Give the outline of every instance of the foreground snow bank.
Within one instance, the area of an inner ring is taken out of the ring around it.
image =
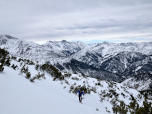
[[[54,114],[72,114],[97,114],[102,112],[102,113],[106,114],[105,107],[104,109],[105,104],[101,103],[99,98],[97,94],[91,93],[91,95],[86,95],[83,104],[78,103],[78,98],[74,96],[74,94],[67,92],[69,90],[63,89],[63,85],[62,85],[58,82],[52,81],[52,79],[49,75],[45,74],[46,80],[37,80],[33,83],[32,83],[23,76],[19,75],[17,70],[13,70],[13,69],[9,67],[5,67],[5,71],[2,73],[0,73],[0,88],[1,92],[0,97],[0,114]],[[98,110],[100,111],[96,111],[96,108],[100,109]]]

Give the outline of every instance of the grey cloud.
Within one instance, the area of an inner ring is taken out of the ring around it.
[[[38,0],[0,0],[0,34],[8,34],[22,39],[35,41],[40,40],[61,40],[63,39],[68,40],[76,37],[77,36],[82,37],[79,39],[85,40],[89,35],[91,41],[97,36],[99,37],[103,35],[108,38],[108,34],[116,38],[118,37],[115,35],[122,35],[121,39],[127,39],[130,34],[140,34],[140,37],[146,37],[145,34],[149,35],[151,36],[147,36],[152,39],[151,32],[152,34],[152,1],[150,0],[94,0],[65,0],[67,1],[59,0],[44,0],[46,1]],[[139,38],[137,35],[136,38]]]

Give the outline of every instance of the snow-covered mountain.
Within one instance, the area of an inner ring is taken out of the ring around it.
[[[125,72],[126,69],[131,69],[129,68],[133,65],[132,64],[136,63],[136,66],[139,66],[139,64],[137,64],[138,62],[143,60],[147,58],[145,57],[149,57],[147,55],[137,52],[129,52],[125,51],[127,52],[122,52],[113,57],[112,57],[109,59],[105,61],[101,64],[100,68],[103,69],[114,72],[115,73],[121,74],[121,73]]]
[[[68,42],[65,40],[61,40],[63,41],[49,41],[42,45],[45,47],[47,47],[55,51],[60,51],[64,54],[68,56],[73,54],[83,49],[88,46],[90,45],[85,44],[82,42],[76,41],[78,42]]]
[[[121,83],[125,86],[127,86],[131,88],[137,89],[139,91],[147,90],[151,90],[152,88],[152,74],[148,73],[143,73],[139,74],[127,79]]]
[[[4,68],[3,72],[0,72],[0,91],[1,89],[0,99],[1,103],[0,104],[0,113],[3,114],[43,114],[41,113],[48,114],[52,113],[57,114],[63,114],[61,113],[70,114],[76,114],[81,113],[90,114],[110,114],[108,113],[115,114],[121,114],[126,113],[128,114],[140,112],[141,113],[145,112],[150,113],[152,112],[151,107],[151,100],[145,100],[145,97],[141,93],[134,89],[124,86],[120,83],[118,83],[111,81],[100,80],[98,79],[80,75],[81,74],[71,74],[68,72],[60,72],[54,67],[50,65],[46,64],[40,65],[28,60],[24,60],[20,58],[16,58],[7,54],[8,53],[0,49],[0,63],[3,64]],[[85,94],[83,97],[82,103],[83,104],[79,103],[78,97],[74,93],[81,88],[82,88]],[[10,64],[7,63],[8,59]]]
[[[96,67],[100,67],[102,69],[107,70],[111,72],[117,73],[119,74],[125,71],[130,65],[130,64],[138,61],[142,61],[144,58],[152,53],[152,44],[151,42],[139,43],[122,43],[118,44],[114,43],[104,43],[106,42],[98,44],[97,45],[88,49],[84,49],[73,55],[70,57],[72,58],[82,62],[86,63],[90,65],[92,65]]]
[[[97,68],[91,65],[89,65],[85,63],[78,61],[74,59],[70,60],[72,61],[62,64],[62,65],[58,63],[59,64],[55,64],[55,66],[59,69],[63,71],[70,71],[72,73],[84,75],[89,76],[103,80],[111,81],[120,82],[123,80],[125,80],[120,75],[112,73],[108,71]]]
[[[149,56],[142,56],[144,57],[140,60],[132,63],[132,65],[131,63],[127,69],[126,68],[122,75],[124,75],[126,77],[132,76],[142,73],[152,73],[152,55],[147,55]]]
[[[17,38],[12,37],[8,35],[1,35],[0,38],[0,47],[7,50],[13,55],[18,57],[27,58],[31,60],[38,61],[47,62],[45,61],[50,61],[54,62],[59,59],[61,59],[61,60],[67,56],[68,56],[79,51],[88,46],[88,45],[85,44],[81,42],[68,42],[64,40],[60,42],[56,41],[52,42],[53,41],[49,41],[42,45],[40,45],[30,41],[21,40]]]
[[[46,62],[51,64],[54,65],[61,70],[69,71],[72,73],[81,73],[81,74],[107,80],[120,81],[124,78],[126,78],[140,73],[147,72],[151,73],[152,69],[152,61],[151,57],[152,53],[152,42],[132,43],[110,43],[106,42],[94,44],[92,45],[83,43],[78,41],[79,42],[68,42],[64,40],[62,41],[49,41],[42,45],[36,44],[36,43],[18,39],[8,35],[1,35],[0,38],[0,48],[6,49],[8,51],[14,56],[29,59],[33,61],[39,61],[40,63],[44,63]],[[74,64],[71,64],[71,61],[74,61]],[[76,64],[80,64],[76,66]]]

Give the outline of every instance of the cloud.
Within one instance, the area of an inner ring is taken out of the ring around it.
[[[62,39],[73,41],[73,40],[90,41],[95,41],[104,40],[113,42],[118,41],[134,41],[131,39],[135,39],[137,41],[145,38],[149,39],[148,41],[152,40],[152,0],[114,0],[116,1],[110,0],[95,0],[97,1],[91,0],[65,0],[67,1],[59,0],[44,0],[46,1],[38,0],[12,0],[14,1],[8,0],[0,0],[0,13],[1,17],[0,24],[0,34],[8,34],[19,38],[36,42],[45,42],[49,40],[64,40]]]

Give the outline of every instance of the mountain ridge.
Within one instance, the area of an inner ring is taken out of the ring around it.
[[[13,56],[19,57],[32,60],[33,61],[37,61],[41,64],[48,62],[53,65],[57,65],[58,64],[64,68],[66,68],[66,69],[63,70],[70,70],[71,72],[75,72],[83,74],[83,70],[86,72],[80,65],[79,68],[74,68],[74,66],[71,66],[70,63],[73,59],[74,60],[78,62],[74,64],[82,63],[80,64],[86,64],[87,69],[88,68],[92,68],[90,66],[94,69],[90,69],[89,77],[90,76],[96,76],[98,75],[94,73],[99,70],[103,72],[106,71],[110,72],[113,77],[117,75],[118,77],[123,76],[121,79],[130,77],[140,73],[146,72],[151,73],[152,69],[152,42],[147,42],[135,43],[131,42],[125,43],[110,43],[106,42],[98,43],[93,45],[87,44],[84,43],[79,41],[75,42],[69,42],[65,40],[59,41],[49,41],[42,45],[40,45],[30,41],[21,40],[17,38],[15,38],[9,35],[0,35],[0,48],[5,49],[10,52]],[[73,69],[66,67],[68,68],[64,67],[69,64]],[[110,75],[107,72],[104,76],[105,77]],[[101,73],[97,73],[100,74],[98,77],[102,77]],[[112,80],[115,81],[117,80]]]

